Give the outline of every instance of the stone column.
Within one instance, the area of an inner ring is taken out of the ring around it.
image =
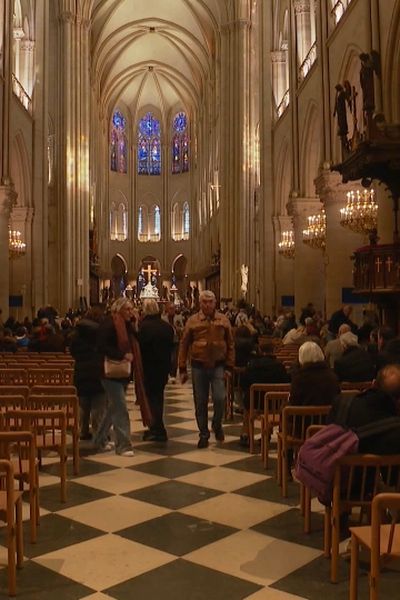
[[[293,230],[293,217],[284,215],[282,216],[274,217],[273,221],[275,237],[275,293],[274,312],[276,313],[279,309],[282,303],[282,296],[294,295],[294,259],[290,259],[283,256],[279,253],[279,247],[278,245],[281,240],[281,234],[285,231]]]
[[[21,82],[20,56],[20,44],[24,37],[24,30],[21,28],[13,29],[13,34],[14,44],[13,48],[14,58],[14,73],[17,79]]]
[[[294,0],[294,5],[296,25],[297,39],[298,65],[300,67],[312,45],[311,30],[310,0]]]
[[[12,87],[13,58],[12,53],[12,34],[13,4],[11,0],[3,0],[4,19],[3,24],[2,72],[3,76],[2,88],[2,96],[0,104],[2,125],[1,130],[0,175],[0,307],[3,311],[3,315],[7,318],[9,309],[9,265],[8,242],[8,228],[10,212],[16,200],[17,195],[10,175],[10,114]]]
[[[61,64],[60,65],[60,120],[59,124],[60,154],[59,196],[61,205],[61,220],[60,253],[62,257],[61,284],[61,309],[79,305],[79,299],[82,295],[89,299],[89,112],[90,92],[89,69],[89,22],[82,13],[83,9],[80,3],[71,9],[71,3],[66,0],[60,0],[59,31]]]
[[[325,168],[315,180],[316,190],[324,206],[327,219],[326,262],[325,282],[326,290],[326,302],[327,318],[331,316],[333,312],[339,309],[342,303],[342,287],[353,287],[353,264],[351,257],[355,249],[368,243],[367,239],[362,235],[355,233],[340,225],[340,209],[346,205],[346,193],[351,190],[362,189],[356,182],[342,183],[340,175]]]
[[[325,290],[324,255],[321,250],[311,248],[307,245],[303,243],[303,230],[307,227],[308,223],[307,217],[321,211],[322,206],[318,199],[314,198],[301,198],[297,197],[292,194],[288,204],[288,212],[293,217],[295,245],[294,274],[295,311],[298,318],[302,309],[308,302],[312,302],[317,309],[325,313]]]
[[[223,26],[222,80],[222,101],[223,127],[221,131],[222,156],[221,201],[220,209],[221,213],[221,296],[238,298],[240,287],[240,265],[249,263],[249,208],[251,200],[249,158],[249,123],[250,95],[249,82],[250,78],[249,59],[250,37],[250,20],[240,18]],[[249,265],[249,282],[253,278],[252,265]]]

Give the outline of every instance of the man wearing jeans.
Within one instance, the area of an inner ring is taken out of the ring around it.
[[[208,401],[210,385],[214,411],[212,426],[217,441],[224,442],[224,435],[222,425],[225,401],[225,387],[224,372],[225,368],[234,368],[234,344],[231,326],[229,321],[223,314],[216,311],[216,299],[213,292],[206,290],[199,293],[200,311],[188,319],[181,341],[179,355],[179,367],[182,384],[187,381],[187,361],[189,350],[191,359],[193,391],[195,406],[196,418],[200,436],[197,448],[207,448],[210,434],[208,426]]]

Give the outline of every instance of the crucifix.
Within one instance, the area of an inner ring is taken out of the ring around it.
[[[385,262],[387,266],[388,272],[389,274],[391,271],[391,266],[394,264],[392,260],[391,256],[388,256],[388,257]]]
[[[151,283],[151,275],[153,274],[157,274],[158,272],[158,270],[156,269],[152,269],[150,264],[148,264],[146,269],[142,268],[141,270],[142,274],[145,273],[147,274],[148,280],[147,278],[147,283]]]
[[[375,265],[377,269],[377,272],[380,273],[380,268],[383,263],[382,262],[380,258],[381,257],[377,257],[375,261]]]

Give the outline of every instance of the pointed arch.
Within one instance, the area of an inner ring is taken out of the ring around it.
[[[286,138],[284,138],[280,149],[279,150],[275,166],[276,177],[275,200],[275,214],[282,215],[287,215],[287,210],[286,205],[287,205],[291,188],[291,173],[290,169],[291,161],[290,155],[291,155],[290,147]]]
[[[171,236],[174,241],[177,241],[181,239],[180,216],[180,207],[178,202],[175,202],[172,207],[171,218]]]
[[[110,126],[110,170],[119,173],[127,173],[128,153],[128,143],[126,131],[126,120],[123,114],[120,110],[116,109],[113,113]]]
[[[188,240],[190,236],[190,209],[189,204],[186,200],[183,205],[182,214],[182,222],[183,240]]]
[[[137,171],[139,175],[161,175],[161,127],[160,120],[155,117],[152,112],[148,112],[138,121],[137,132]]]

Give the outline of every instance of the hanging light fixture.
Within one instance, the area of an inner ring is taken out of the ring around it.
[[[325,250],[326,244],[326,214],[323,208],[319,214],[308,216],[308,224],[307,228],[303,232],[303,243],[307,244],[312,248]]]
[[[24,256],[26,253],[26,243],[22,239],[22,233],[18,230],[12,230],[9,225],[9,257],[12,259],[18,258]]]
[[[341,225],[357,233],[370,235],[377,230],[378,205],[375,199],[374,189],[365,189],[361,192],[358,190],[354,191],[350,191],[346,193],[347,201],[346,206],[340,210],[340,219]]]
[[[295,255],[295,249],[294,234],[293,230],[290,230],[281,232],[281,240],[278,244],[279,252],[284,258],[293,259]]]

